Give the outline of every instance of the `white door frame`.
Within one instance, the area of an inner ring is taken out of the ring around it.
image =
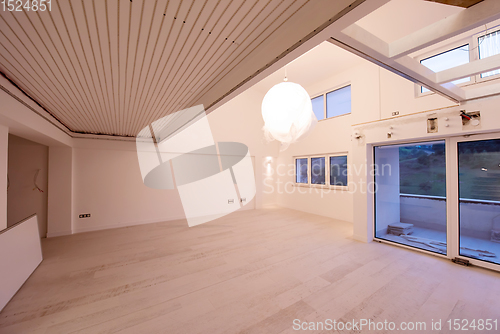
[[[372,164],[375,164],[373,151],[375,147],[382,146],[390,146],[395,145],[420,143],[443,140],[445,141],[446,171],[446,206],[447,228],[447,255],[432,252],[427,250],[398,243],[376,237],[376,221],[375,209],[376,204],[375,199],[376,194],[372,192],[373,214],[372,213],[373,221],[373,240],[398,246],[444,258],[451,259],[458,258],[469,261],[470,264],[477,266],[486,268],[500,272],[500,265],[472,258],[461,256],[459,250],[459,207],[458,152],[458,143],[479,140],[500,139],[500,132],[491,133],[467,135],[411,140],[405,140],[389,143],[373,144],[367,145],[367,149],[372,151],[371,158]]]

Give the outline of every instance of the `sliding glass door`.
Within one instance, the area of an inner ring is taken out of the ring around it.
[[[444,140],[377,146],[373,147],[375,192],[374,197],[374,236],[377,240],[419,249],[452,259],[458,258],[473,264],[500,271],[500,134],[453,137]]]
[[[484,140],[463,140],[457,142],[458,166],[459,218],[459,255],[463,257],[496,264],[500,264],[500,139],[488,139]]]
[[[375,237],[384,240],[440,254],[447,255],[447,212],[446,189],[446,167],[445,140],[441,141],[425,142],[397,145],[378,146],[374,148],[375,176],[376,189],[375,198]]]

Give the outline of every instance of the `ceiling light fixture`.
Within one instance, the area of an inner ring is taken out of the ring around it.
[[[266,94],[262,103],[262,114],[265,124],[263,129],[265,135],[268,140],[277,140],[281,142],[281,151],[285,150],[291,144],[295,142],[311,130],[317,122],[317,120],[314,114],[310,97],[306,90],[301,85],[287,81],[286,68],[284,82],[278,84],[272,87]]]

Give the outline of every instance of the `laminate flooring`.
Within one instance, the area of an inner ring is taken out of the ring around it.
[[[191,228],[182,220],[85,233],[42,240],[44,261],[0,314],[0,333],[296,333],[293,321],[317,324],[328,319],[346,322],[364,319],[374,322],[425,322],[429,330],[432,322],[441,319],[444,333],[449,332],[444,325],[448,319],[500,319],[500,273],[474,267],[461,267],[448,260],[380,243],[361,243],[352,239],[352,224],[294,210],[277,208],[236,212],[214,221]],[[395,333],[400,331],[373,330],[365,329],[339,332]],[[314,333],[332,332],[324,329]]]

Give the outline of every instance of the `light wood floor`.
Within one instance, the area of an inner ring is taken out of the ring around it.
[[[270,209],[237,212],[216,221],[189,228],[184,220],[80,234],[43,240],[44,261],[0,315],[0,333],[238,333],[294,333],[292,320],[310,321],[368,319],[375,321],[426,321],[457,318],[500,319],[500,273],[477,268],[465,268],[439,258],[379,243],[362,243],[352,240],[352,226],[347,223],[287,209]]]

